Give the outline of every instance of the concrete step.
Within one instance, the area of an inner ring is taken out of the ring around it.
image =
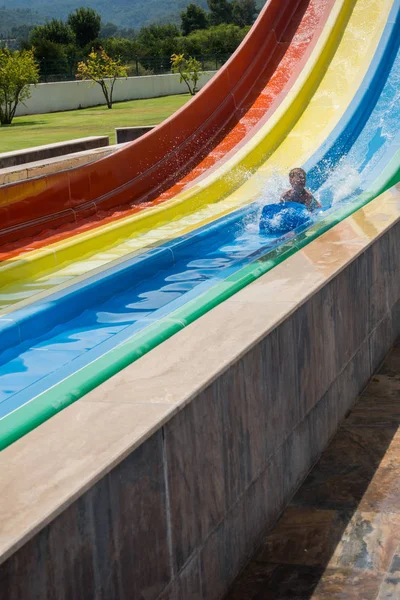
[[[10,152],[0,153],[0,169],[12,167],[41,160],[53,158],[55,157],[109,146],[109,136],[91,136],[57,143],[43,145]]]
[[[142,126],[126,127],[117,128],[115,129],[116,135],[116,140],[117,144],[119,144],[133,141],[139,138],[148,132],[154,129],[155,125],[150,125],[146,126]]]
[[[22,165],[0,169],[0,186],[57,172],[69,169],[95,161],[112,153],[117,149],[116,145],[110,146],[68,154],[63,156],[30,162]],[[122,147],[119,144],[118,148]]]

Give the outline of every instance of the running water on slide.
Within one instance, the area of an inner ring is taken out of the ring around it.
[[[300,2],[285,31],[285,40],[292,36],[290,42],[281,42],[286,49],[271,77],[269,62],[262,65],[261,77],[254,76],[255,82],[251,87],[248,70],[243,63],[243,53],[250,55],[247,44],[257,57],[259,34],[251,35],[231,61],[232,66],[238,64],[238,71],[244,73],[244,83],[251,92],[245,98],[243,105],[234,111],[231,121],[220,129],[226,136],[218,144],[213,137],[208,144],[214,143],[212,151],[186,177],[153,201],[151,210],[143,210],[143,204],[124,211],[122,218],[119,211],[110,216],[83,219],[50,232],[45,232],[33,239],[23,240],[0,247],[0,271],[3,284],[3,304],[12,303],[49,289],[78,275],[84,275],[92,269],[126,257],[134,251],[151,245],[158,244],[191,230],[232,210],[229,200],[222,203],[217,169],[229,159],[230,153],[240,148],[275,113],[280,101],[289,94],[302,67],[320,38],[322,27],[328,18],[333,0],[312,0],[305,11],[305,2]],[[44,204],[48,196],[53,197],[55,206],[59,206],[57,186],[48,187],[49,182],[47,178],[43,181],[35,181],[9,187],[9,191],[19,200],[8,207],[21,216],[20,204]],[[172,119],[177,129],[181,128],[181,119],[187,120],[186,111],[192,112],[191,106],[200,101],[203,105],[216,84],[212,83]],[[277,2],[268,2],[254,29],[261,28],[263,40],[271,36],[265,34],[265,23],[269,26],[267,17]],[[131,145],[132,157],[145,151],[146,137]],[[169,133],[168,120],[153,132],[162,138]],[[238,185],[246,172],[229,178],[229,187]],[[207,175],[216,182],[213,190],[203,182]],[[176,187],[184,189],[173,197],[173,202],[166,202]],[[96,162],[96,169],[100,172],[109,161]],[[70,178],[79,176],[80,170],[68,172]],[[214,80],[225,79],[224,71],[228,64]],[[8,236],[10,232],[7,226],[0,235]],[[125,155],[125,149],[117,154],[122,159]],[[33,197],[24,200],[30,192]],[[249,75],[254,75],[252,66]],[[155,167],[160,167],[155,159]],[[229,96],[227,89],[224,97]],[[211,113],[214,120],[218,117]],[[209,168],[205,171],[205,162]]]
[[[0,438],[3,447],[86,392],[217,303],[272,266],[276,258],[284,256],[325,228],[392,185],[398,179],[399,159],[399,139],[396,135],[400,118],[398,83],[400,72],[399,37],[399,1],[360,0],[353,2],[344,1],[335,3],[321,36],[288,95],[267,121],[254,130],[251,138],[220,166],[226,181],[203,178],[203,193],[218,183],[223,192],[219,199],[185,215],[184,234],[147,249],[142,246],[140,252],[123,254],[124,260],[102,265],[78,281],[52,273],[50,288],[45,296],[30,302],[27,288],[17,286],[13,304],[11,292],[3,296],[4,316],[0,361]],[[287,173],[292,166],[303,166],[309,174],[308,186],[322,204],[322,210],[311,216],[313,225],[302,233],[307,224],[283,236],[279,232],[259,233],[260,215],[266,204],[274,204],[287,186]],[[230,181],[248,165],[255,165],[237,185]],[[293,110],[298,105],[299,117],[293,123]],[[167,200],[160,214],[169,214]],[[175,217],[174,227],[180,222],[178,213]],[[292,116],[287,126],[288,108]],[[312,74],[316,77],[307,89]],[[272,133],[280,143],[271,141]]]

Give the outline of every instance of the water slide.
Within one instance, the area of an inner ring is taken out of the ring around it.
[[[389,189],[399,178],[399,73],[399,0],[346,0],[287,3],[269,1],[249,35],[221,72],[183,109],[143,139],[91,165],[6,188],[0,202],[4,212],[0,268],[3,285],[0,298],[0,448],[7,445],[48,418],[263,273],[365,203]],[[286,185],[287,172],[292,166],[303,166],[309,174],[309,185],[324,207],[305,228],[281,236],[261,234],[258,225],[263,206],[275,202]]]

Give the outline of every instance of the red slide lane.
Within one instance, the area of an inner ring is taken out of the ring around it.
[[[69,223],[68,231],[56,233],[58,239],[77,232],[77,218],[85,229],[97,226],[104,210],[123,205],[128,208],[137,203],[146,203],[161,193],[156,203],[173,196],[206,169],[210,168],[222,154],[226,153],[245,137],[247,129],[255,126],[271,107],[284,86],[301,68],[307,50],[312,44],[326,19],[333,0],[315,0],[307,7],[308,1],[302,0],[298,3],[270,0],[261,13],[254,27],[240,47],[218,74],[195,98],[169,119],[141,139],[123,148],[112,155],[89,165],[38,179],[3,187],[8,205],[1,207],[3,228],[0,232],[0,242],[6,243],[40,233],[49,228]],[[289,56],[291,47],[288,42],[296,31],[304,37],[304,43],[295,45],[291,63],[285,64],[284,56]],[[3,257],[16,253],[9,247],[4,249]],[[48,243],[56,240],[51,236],[44,236]],[[25,239],[30,248],[38,246]],[[187,174],[195,162],[197,167]],[[113,213],[112,220],[121,215]],[[43,239],[36,242],[43,246]]]

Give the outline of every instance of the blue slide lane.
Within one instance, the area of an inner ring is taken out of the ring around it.
[[[85,281],[9,315],[0,321],[0,419],[41,393],[161,318],[170,315],[174,310],[288,239],[262,235],[258,231],[259,216],[264,203],[276,202],[276,197],[264,197],[260,200],[189,234],[150,250]],[[318,221],[368,188],[399,147],[400,137],[395,135],[400,123],[399,80],[400,76],[399,37],[399,0],[395,4],[369,71],[357,95],[335,131],[305,166],[310,172],[309,186],[322,201],[325,210],[314,218]],[[337,196],[337,182],[347,178],[349,171],[354,175],[355,185]]]
[[[396,0],[393,5],[379,45],[364,79],[360,87],[339,123],[312,157],[303,167],[307,171],[308,185],[315,190],[321,187],[328,177],[330,172],[344,156],[346,156],[356,140],[360,135],[365,126],[367,119],[371,114],[381,95],[381,101],[385,102],[385,98],[382,92],[389,76],[399,48],[400,29],[400,0]]]

